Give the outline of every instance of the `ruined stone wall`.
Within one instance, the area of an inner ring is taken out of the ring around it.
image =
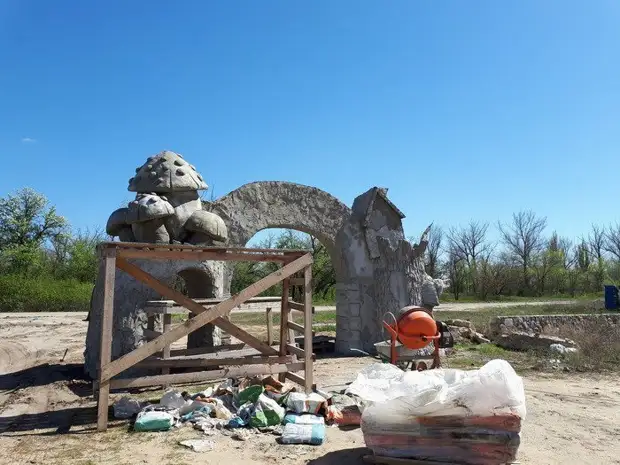
[[[594,323],[602,325],[620,325],[620,314],[617,313],[613,314],[589,314],[567,315],[538,315],[516,316],[499,316],[491,319],[489,331],[491,336],[510,333],[514,331],[518,331],[531,333],[556,334],[560,328],[570,327],[578,329]]]

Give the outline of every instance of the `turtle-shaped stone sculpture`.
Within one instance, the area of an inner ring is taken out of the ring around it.
[[[106,231],[110,235],[126,242],[167,243],[175,242],[205,245],[219,245],[226,242],[228,233],[224,221],[215,214],[204,210],[198,192],[208,188],[202,177],[191,164],[187,163],[180,154],[169,151],[164,151],[156,155],[148,158],[145,164],[136,169],[136,175],[129,180],[128,190],[136,193],[136,199],[130,202],[126,208],[121,208],[113,212],[107,222]]]

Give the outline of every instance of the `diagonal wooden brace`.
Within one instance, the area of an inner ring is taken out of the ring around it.
[[[170,344],[203,326],[212,322],[226,330],[240,331],[253,338],[247,333],[221,317],[228,314],[231,310],[247,300],[257,295],[286,278],[312,264],[313,259],[311,254],[306,254],[244,289],[239,293],[207,310],[195,301],[172,289],[138,267],[121,258],[117,258],[116,266],[152,288],[163,296],[169,298],[197,315],[162,335],[113,361],[102,368],[100,376],[100,382],[108,380]],[[256,339],[263,348],[264,353],[268,355],[274,355],[278,352]]]

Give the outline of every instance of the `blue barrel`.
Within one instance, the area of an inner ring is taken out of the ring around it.
[[[619,291],[617,286],[613,285],[605,285],[604,290],[605,308],[608,310],[618,310],[620,306]]]

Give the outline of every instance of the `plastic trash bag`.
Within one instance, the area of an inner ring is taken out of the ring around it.
[[[264,389],[262,385],[253,385],[239,392],[236,398],[237,403],[240,405],[250,402],[254,403],[258,400],[259,396],[263,393]]]
[[[281,441],[282,444],[303,444],[320,445],[323,443],[325,436],[325,424],[303,424],[289,423],[284,426]]]
[[[368,403],[362,413],[361,425],[366,445],[377,455],[404,457],[478,465],[495,465],[514,461],[520,442],[521,423],[526,414],[524,389],[522,380],[505,360],[493,360],[478,370],[469,371],[442,369],[399,373],[393,368],[381,368],[374,365],[363,370],[349,389]]]
[[[326,406],[326,399],[316,393],[311,393],[307,395],[303,393],[295,392],[288,393],[286,400],[286,407],[290,410],[296,413],[308,413],[317,414],[320,410]]]
[[[129,397],[125,396],[115,402],[113,406],[114,417],[118,419],[126,419],[130,418],[139,413],[142,408],[140,402],[136,400]]]
[[[160,401],[160,405],[167,408],[174,409],[179,409],[185,406],[186,402],[182,395],[177,391],[172,390],[165,392]]]
[[[256,428],[261,427],[273,426],[281,424],[286,412],[284,408],[279,405],[276,401],[263,394],[261,394],[258,398],[255,405],[255,410],[251,418],[250,423],[251,426]]]
[[[143,411],[138,414],[134,426],[134,430],[142,432],[151,431],[168,431],[174,424],[174,417],[170,413],[162,411],[151,410],[149,411]]]

